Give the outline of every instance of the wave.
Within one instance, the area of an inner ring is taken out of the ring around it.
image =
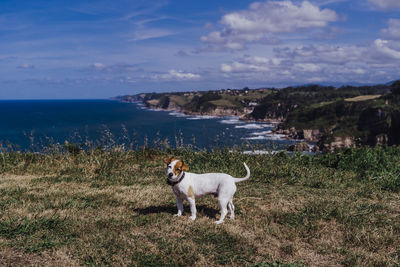
[[[270,124],[263,124],[249,123],[251,124],[240,125],[236,125],[235,128],[253,129],[262,129],[272,127],[274,126]]]
[[[247,137],[243,137],[240,139],[253,140],[275,140],[273,141],[287,139],[286,135],[280,134],[275,134],[271,132],[273,131],[263,131],[261,132],[254,132],[249,134],[253,136]]]
[[[275,154],[280,152],[282,151],[278,151],[272,150],[274,151],[262,150],[250,150],[246,151],[243,151],[243,154],[254,155],[267,155],[272,154],[270,155]]]
[[[261,135],[259,136],[247,137],[243,137],[240,139],[253,140],[268,140],[270,139],[266,136],[261,136]]]
[[[217,116],[207,115],[198,115],[190,117],[186,118],[188,119],[191,120],[195,120],[210,119],[214,119],[218,118]]]
[[[270,130],[266,130],[268,131],[254,132],[250,133],[250,135],[257,135],[255,136],[262,135],[267,135],[272,134],[272,131]]]
[[[183,113],[175,111],[173,111],[168,114],[175,117],[187,117],[190,116]]]
[[[226,117],[226,118],[220,121],[220,123],[227,124],[244,124],[245,122],[238,119],[240,118],[236,117]]]

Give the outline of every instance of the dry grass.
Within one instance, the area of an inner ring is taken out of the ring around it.
[[[361,95],[363,96],[352,97],[354,98],[349,98],[345,99],[345,101],[352,102],[358,102],[362,101],[371,100],[381,97],[381,95]]]
[[[183,106],[188,103],[190,102],[190,100],[194,97],[190,96],[174,95],[170,95],[169,98],[170,96],[170,101],[177,104],[179,106]]]
[[[150,105],[155,106],[159,104],[159,100],[157,99],[154,99],[146,101],[150,104]]]
[[[266,266],[274,262],[305,264],[311,266],[353,266],[392,265],[399,264],[400,250],[400,193],[382,190],[370,181],[359,181],[357,175],[353,170],[347,171],[306,163],[307,159],[288,158],[280,156],[246,156],[241,154],[209,153],[181,152],[182,156],[194,172],[215,171],[227,172],[237,176],[244,176],[244,170],[241,162],[246,161],[252,171],[251,179],[238,185],[238,190],[234,199],[237,217],[218,226],[213,223],[218,215],[217,200],[210,196],[197,201],[198,219],[193,222],[188,218],[189,209],[186,204],[184,217],[173,217],[176,210],[175,198],[164,179],[163,152],[133,153],[51,156],[21,157],[4,167],[0,179],[0,265],[24,266],[29,265],[58,265],[169,266],[186,265],[234,266],[253,265]]]

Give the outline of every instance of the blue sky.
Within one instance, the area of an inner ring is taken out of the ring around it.
[[[261,87],[279,87],[309,83],[332,84],[361,83],[384,83],[400,78],[400,0],[327,0],[247,1],[243,0],[161,1],[96,0],[42,1],[0,0],[0,99],[106,98],[119,95],[146,92],[204,90],[224,88]]]

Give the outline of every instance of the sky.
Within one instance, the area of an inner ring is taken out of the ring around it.
[[[131,0],[70,0],[66,1],[54,0],[0,0],[0,99],[96,99],[145,92],[208,90],[227,88],[250,88],[271,87],[280,88],[291,85],[312,84],[378,84],[400,79],[400,0],[274,0],[262,1],[232,0],[155,0],[151,1]]]

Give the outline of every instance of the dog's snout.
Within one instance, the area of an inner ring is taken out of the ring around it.
[[[172,177],[173,175],[173,173],[169,173],[168,176],[168,177]]]

